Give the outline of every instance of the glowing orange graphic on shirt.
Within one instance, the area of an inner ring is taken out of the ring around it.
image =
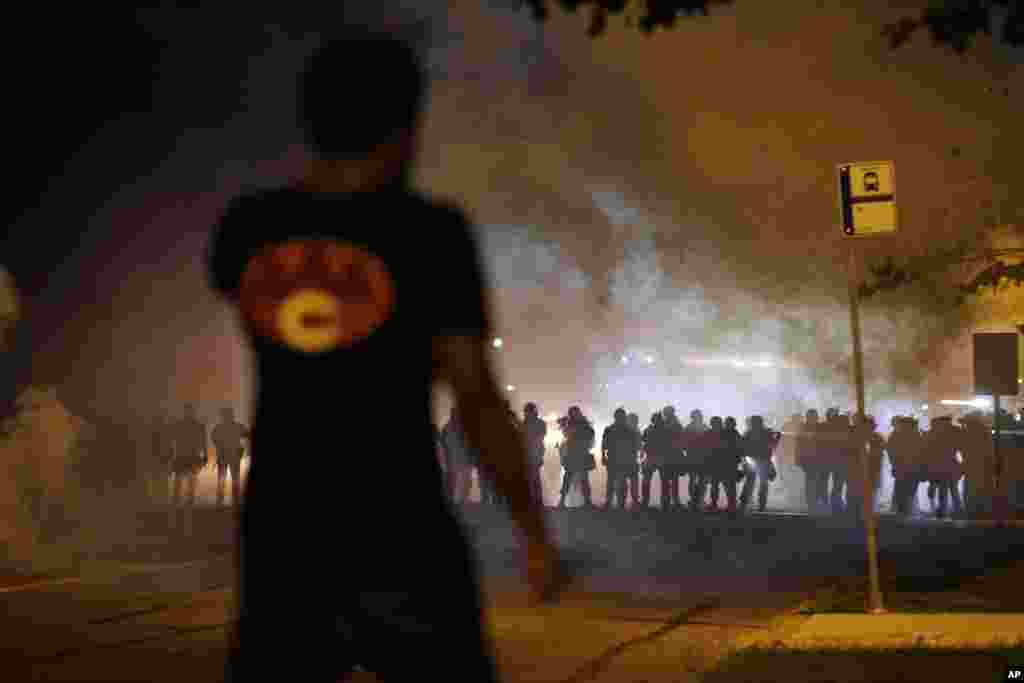
[[[256,332],[304,353],[315,354],[350,345],[368,337],[392,315],[395,299],[393,281],[385,264],[380,258],[358,246],[325,239],[309,239],[268,246],[252,257],[242,275],[239,296],[242,314]]]

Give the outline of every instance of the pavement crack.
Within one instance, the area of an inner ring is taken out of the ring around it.
[[[703,601],[670,619],[661,627],[647,634],[614,645],[607,649],[603,653],[588,661],[562,683],[582,683],[593,680],[601,673],[618,657],[633,646],[654,641],[689,623],[691,618],[697,614],[718,607],[722,601],[718,596]]]
[[[86,622],[91,625],[107,624],[156,613],[169,609],[175,606],[169,603],[160,603],[147,608],[120,613],[105,617],[91,619]]]
[[[150,615],[173,609],[179,608],[190,607],[200,600],[201,596],[193,595],[190,599],[179,602],[163,602],[152,605],[149,607],[120,613],[104,617],[100,617],[87,620],[86,624],[93,625],[108,624],[131,619],[137,617]],[[225,584],[211,587],[205,587],[203,592],[208,592],[216,590],[220,590],[229,586]]]

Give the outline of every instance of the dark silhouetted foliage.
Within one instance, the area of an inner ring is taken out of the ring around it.
[[[964,53],[970,48],[973,38],[980,33],[991,35],[993,20],[999,20],[1002,24],[999,34],[1006,44],[1016,46],[1024,45],[1024,3],[1020,0],[944,0],[933,4],[916,16],[908,16],[886,27],[884,32],[893,48],[903,45],[921,28],[927,29],[935,43],[946,46],[958,53]],[[628,24],[648,34],[658,29],[673,29],[680,18],[696,15],[708,15],[712,6],[732,4],[732,0],[556,0],[522,0],[535,19],[543,22],[549,15],[549,5],[559,5],[564,12],[574,13],[583,6],[592,13],[587,35],[597,37],[605,32],[609,15],[625,15]]]

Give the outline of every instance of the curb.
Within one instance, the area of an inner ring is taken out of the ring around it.
[[[922,618],[917,621],[918,629],[888,632],[884,630],[848,634],[830,633],[827,627],[815,627],[812,615],[788,615],[773,620],[767,631],[743,634],[734,642],[733,652],[751,650],[814,651],[844,651],[864,649],[984,649],[1024,647],[1024,614],[1000,615],[1013,618],[1015,628],[998,630],[992,629],[992,625],[979,624],[980,628],[951,628],[941,614],[935,619]],[[978,615],[978,622],[984,622],[985,615]],[[893,615],[898,617],[911,615]]]
[[[734,652],[765,650],[784,651],[834,651],[839,652],[869,649],[874,650],[896,650],[919,649],[946,650],[1024,648],[1024,633],[991,633],[977,632],[969,635],[923,632],[906,634],[876,635],[857,638],[838,638],[814,636],[784,636],[780,637],[764,636],[736,644]]]

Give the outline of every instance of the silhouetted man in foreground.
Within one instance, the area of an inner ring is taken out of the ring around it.
[[[229,665],[230,680],[332,681],[358,663],[388,681],[437,680],[485,682],[497,680],[491,649],[484,632],[478,582],[468,544],[441,485],[440,467],[432,452],[431,385],[437,380],[450,384],[469,441],[527,539],[527,576],[536,599],[550,598],[560,581],[560,566],[540,509],[530,491],[524,444],[510,420],[489,360],[491,329],[478,253],[467,220],[459,209],[427,198],[408,188],[424,89],[422,72],[410,48],[384,37],[327,42],[310,60],[300,82],[301,121],[315,155],[304,178],[294,186],[241,197],[228,208],[213,238],[211,258],[212,284],[238,307],[255,352],[258,380],[249,472],[241,519],[239,613]],[[371,513],[381,492],[357,484],[399,461],[403,475],[390,480],[386,494],[415,514]],[[321,453],[318,476],[311,479],[302,461],[308,452]],[[324,451],[344,436],[344,453]],[[355,482],[339,497],[336,482]],[[388,452],[380,453],[381,436],[387,436]]]

